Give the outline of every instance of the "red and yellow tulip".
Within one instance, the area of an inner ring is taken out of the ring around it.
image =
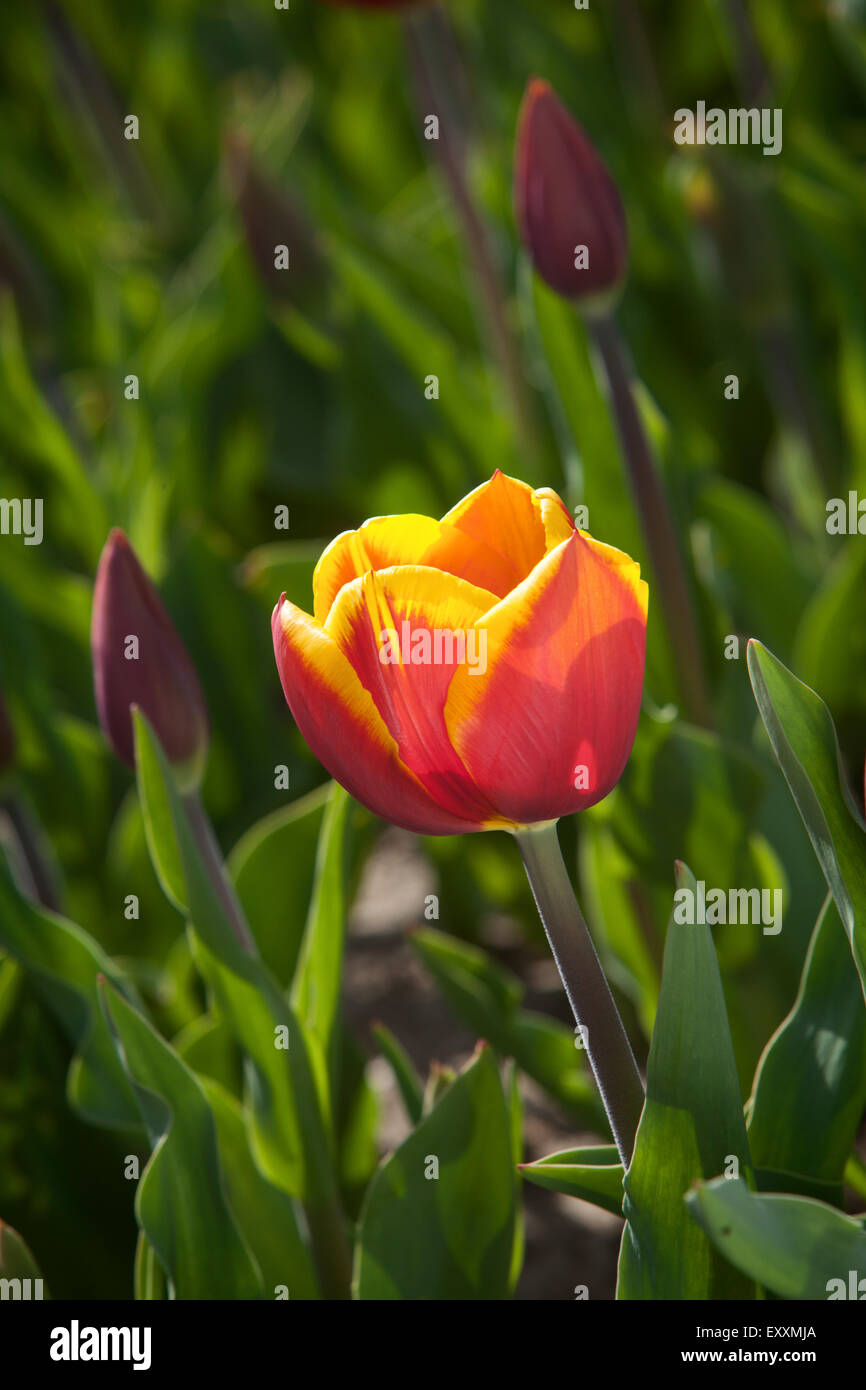
[[[375,518],[337,537],[321,556],[313,577],[314,612],[311,616],[281,596],[272,619],[276,660],[287,701],[304,739],[329,772],[362,803],[397,825],[423,833],[442,834],[521,826],[557,818],[597,803],[616,785],[631,750],[641,703],[648,591],[634,560],[576,529],[565,505],[551,489],[534,489],[498,471],[439,520],[413,514]]]

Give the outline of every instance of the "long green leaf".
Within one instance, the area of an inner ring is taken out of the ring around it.
[[[756,1072],[747,1131],[759,1189],[791,1191],[843,1206],[843,1176],[866,1105],[866,1012],[860,982],[836,907],[829,895],[815,928],[798,995],[793,1008],[769,1042]]]
[[[262,1295],[261,1277],[231,1215],[224,1191],[214,1119],[202,1087],[165,1040],[115,990],[103,986],[102,1002],[106,1017],[115,1034],[119,1054],[136,1094],[153,1152],[136,1188],[136,1216],[166,1274],[172,1296],[179,1299],[206,1298],[254,1299]]]
[[[754,1287],[718,1255],[705,1234],[690,1219],[682,1198],[694,1180],[715,1175],[736,1164],[736,1171],[748,1173],[751,1167],[741,1099],[719,971],[710,929],[704,924],[679,924],[672,914],[666,941],[660,996],[647,1069],[647,1096],[637,1135],[634,1153],[624,1179],[626,1220],[619,1263],[617,1298],[627,1299],[747,1299],[755,1296]],[[697,892],[694,877],[685,865],[677,865],[677,889]]]
[[[861,808],[855,805],[842,771],[838,741],[830,712],[817,694],[801,682],[759,642],[751,640],[748,651],[748,666],[756,701],[772,745],[801,816],[848,935],[866,998],[866,829]]]
[[[138,1109],[99,1008],[97,981],[102,974],[133,999],[136,991],[91,937],[75,924],[31,902],[19,894],[4,863],[0,863],[0,945],[14,957],[29,974],[76,1049],[68,1072],[67,1093],[71,1106],[92,1124],[120,1127],[139,1124]]]

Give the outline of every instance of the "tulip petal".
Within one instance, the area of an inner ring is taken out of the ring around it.
[[[564,540],[568,539],[575,528],[573,519],[565,504],[555,491],[545,487],[536,490],[535,494],[539,502],[546,541],[545,550],[549,551]]]
[[[446,703],[445,722],[455,749],[502,816],[521,824],[555,818],[597,803],[615,786],[631,749],[640,708],[644,666],[647,590],[636,564],[624,554],[577,531],[547,555],[528,578],[479,621],[487,628],[487,674],[471,680],[463,668],[454,673]]]
[[[371,697],[337,645],[316,620],[282,597],[274,610],[272,625],[276,660],[285,696],[300,732],[319,761],[356,799],[387,820],[417,833],[438,834],[459,833],[483,828],[460,819],[437,805],[401,760],[397,746],[384,724]]]
[[[527,576],[545,553],[546,538],[539,499],[528,485],[497,470],[489,480],[472,491],[442,518],[443,525],[449,525],[471,538],[474,543],[483,544],[498,552],[508,569],[510,581],[503,594],[509,592]]]
[[[488,798],[480,791],[451,744],[443,715],[449,684],[457,671],[467,672],[470,684],[484,679],[479,672],[486,661],[486,638],[476,624],[498,602],[495,595],[458,578],[430,568],[410,566],[369,573],[341,588],[324,629],[335,642],[371,696],[381,718],[399,748],[400,757],[438,804],[455,816],[489,825],[502,822]]]
[[[407,514],[373,518],[356,530],[342,533],[327,548],[317,564],[313,579],[314,611],[317,620],[324,624],[341,587],[371,570],[418,565],[441,570],[464,579],[502,598],[516,583],[514,566],[494,548],[453,526],[419,514]]]

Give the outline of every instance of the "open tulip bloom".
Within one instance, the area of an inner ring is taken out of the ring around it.
[[[648,590],[633,559],[575,528],[571,515],[554,491],[532,488],[498,471],[439,520],[413,514],[375,518],[340,536],[325,550],[314,572],[312,616],[281,597],[272,618],[276,661],[289,708],[312,751],[339,783],[376,814],[417,833],[444,834],[499,829],[514,833],[624,1161],[629,1157],[643,1098],[639,1072],[561,860],[555,828],[557,818],[600,802],[618,782],[631,750],[642,698]]]

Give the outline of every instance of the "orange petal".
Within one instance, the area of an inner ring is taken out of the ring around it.
[[[546,539],[540,503],[534,492],[527,484],[506,475],[497,469],[491,479],[474,490],[442,518],[443,525],[450,525],[470,538],[477,544],[484,544],[498,553],[508,570],[509,582],[505,592],[509,592],[527,576],[545,553]]]
[[[514,568],[496,549],[450,525],[419,514],[372,518],[356,530],[342,533],[324,551],[316,567],[313,579],[315,617],[324,623],[341,587],[371,570],[381,570],[395,566],[419,565],[442,570],[488,590],[497,597],[503,597],[515,585]]]
[[[454,816],[489,826],[502,820],[472,779],[450,743],[443,715],[449,685],[456,671],[468,671],[472,683],[484,678],[476,673],[486,661],[486,647],[476,648],[480,636],[476,621],[497,603],[496,595],[449,574],[421,566],[406,566],[368,573],[341,588],[324,629],[353,668],[398,748],[401,759],[438,804]]]
[[[462,668],[452,678],[445,710],[445,723],[457,753],[502,816],[521,824],[550,819],[588,807],[606,796],[619,779],[632,746],[640,707],[644,665],[647,592],[637,565],[622,553],[574,530],[569,539],[548,554],[524,582],[479,621],[487,628],[487,674],[471,680]]]
[[[272,626],[276,660],[285,696],[300,732],[319,761],[356,799],[384,818],[417,833],[442,834],[481,829],[438,806],[400,759],[396,742],[386,728],[373,701],[340,649],[316,620],[283,598],[273,611]]]
[[[539,488],[535,493],[540,505],[546,540],[546,551],[550,550],[568,538],[575,528],[572,516],[565,504],[555,491],[549,488]]]

